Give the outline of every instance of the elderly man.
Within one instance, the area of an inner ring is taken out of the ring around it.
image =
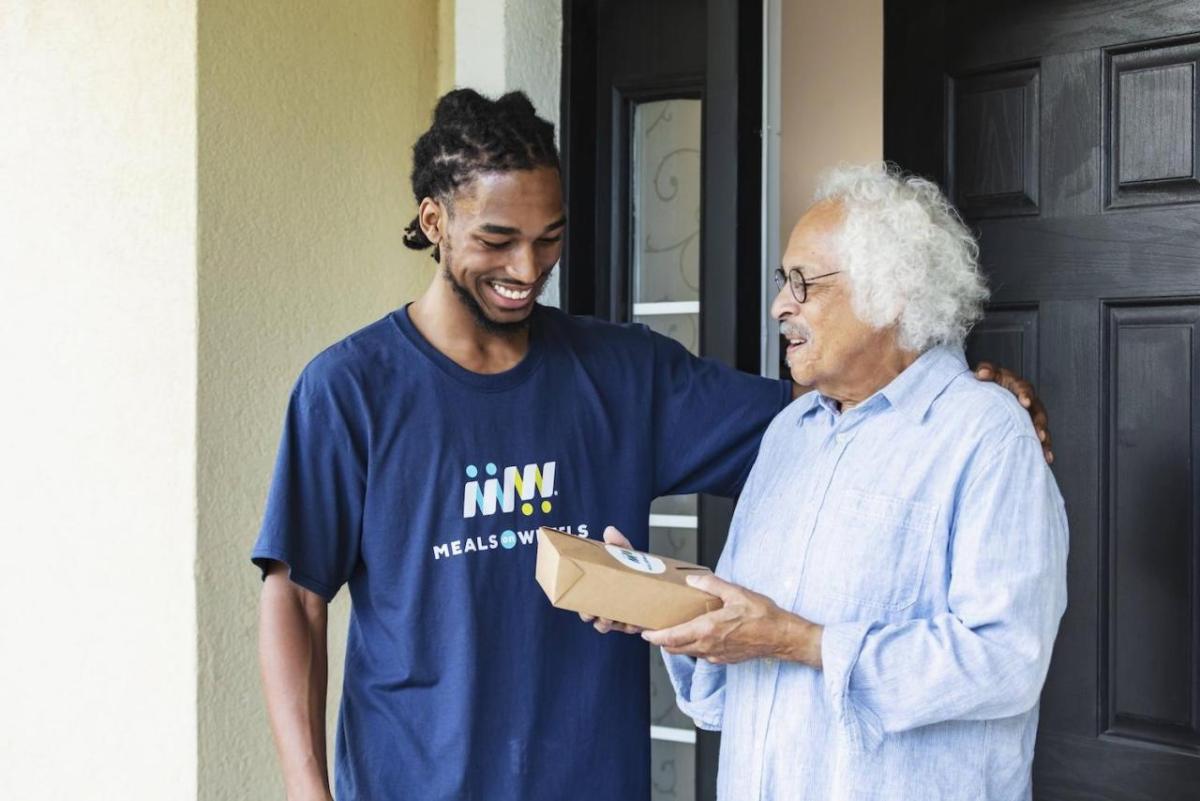
[[[719,785],[721,799],[848,799],[1001,801],[1029,798],[1038,701],[1065,600],[1067,530],[1063,504],[1028,416],[1007,391],[971,378],[961,345],[986,296],[972,238],[933,184],[879,165],[834,172],[791,234],[772,311],[789,343],[787,357],[793,379],[816,389],[794,401],[770,424],[745,487],[715,576],[695,585],[724,599],[724,608],[677,627],[642,636],[664,647],[680,705],[702,728],[723,730]]]

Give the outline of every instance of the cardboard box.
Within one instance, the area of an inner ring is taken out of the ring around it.
[[[666,628],[692,619],[722,606],[721,600],[686,584],[686,576],[710,573],[707,568],[681,561],[621,548],[543,527],[538,532],[536,578],[554,607],[618,621],[651,630]]]

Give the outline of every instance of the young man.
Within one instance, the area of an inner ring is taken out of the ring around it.
[[[742,485],[766,425],[792,397],[791,383],[757,378],[690,355],[678,344],[644,329],[577,318],[534,303],[560,253],[565,220],[552,128],[518,92],[492,102],[467,89],[442,97],[431,128],[414,146],[413,189],[420,211],[406,233],[406,245],[432,249],[441,269],[421,298],[324,351],[306,367],[293,391],[263,527],[252,557],[266,575],[261,604],[260,652],[266,697],[290,799],[329,799],[324,740],[326,604],[344,583],[350,586],[352,610],[336,756],[339,801],[493,799],[608,801],[649,797],[648,660],[644,644],[634,638],[598,638],[573,615],[550,608],[534,579],[535,531],[542,524],[596,537],[602,524],[615,524],[642,550],[648,546],[648,505],[659,495],[699,492],[734,495]]]

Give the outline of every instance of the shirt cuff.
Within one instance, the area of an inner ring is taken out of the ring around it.
[[[824,626],[822,634],[821,652],[824,681],[841,739],[850,750],[860,752],[871,751],[878,747],[883,738],[882,726],[877,716],[869,709],[854,702],[850,691],[851,677],[871,624],[854,622]]]
[[[721,730],[725,684],[724,667],[710,664],[705,661],[682,655],[670,655],[663,650],[662,654],[668,674],[676,693],[677,703],[681,711],[692,718],[698,728],[710,731]]]

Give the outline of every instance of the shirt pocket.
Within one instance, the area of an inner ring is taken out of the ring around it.
[[[850,489],[831,496],[820,516],[806,573],[809,585],[825,596],[880,610],[899,611],[912,606],[919,597],[939,510],[936,504],[860,490]]]

